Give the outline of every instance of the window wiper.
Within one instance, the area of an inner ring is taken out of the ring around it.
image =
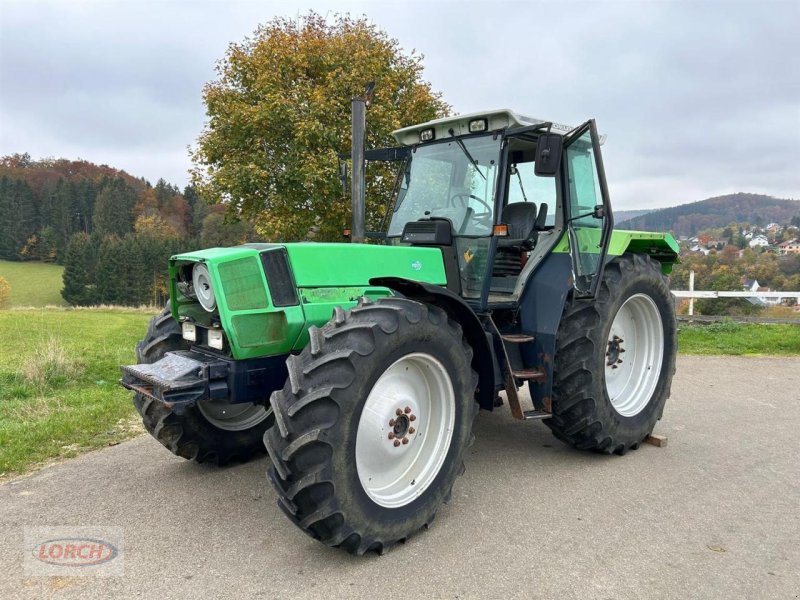
[[[486,180],[486,176],[481,172],[479,168],[478,163],[471,155],[465,146],[462,140],[455,136],[454,129],[450,128],[448,132],[458,145],[470,162],[475,168],[478,173]]]

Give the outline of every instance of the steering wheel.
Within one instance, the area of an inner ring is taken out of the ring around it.
[[[473,218],[477,219],[481,219],[492,216],[493,212],[493,208],[485,201],[481,198],[469,193],[455,193],[450,197],[449,204],[455,207],[455,198],[462,198],[461,202],[462,206],[466,207],[469,199],[474,199],[486,209],[486,212],[476,213],[473,214]]]
[[[456,198],[462,198],[461,202],[463,207],[467,208],[463,225],[461,226],[460,231],[465,231],[467,220],[472,219],[478,226],[491,230],[493,219],[493,208],[484,200],[472,194],[466,193],[455,193],[450,198],[449,203],[454,206]],[[484,212],[476,213],[472,208],[468,206],[468,199],[474,199],[485,208]]]

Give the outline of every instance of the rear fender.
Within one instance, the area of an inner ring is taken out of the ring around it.
[[[625,253],[635,253],[647,255],[661,263],[662,274],[668,275],[672,270],[673,265],[679,262],[680,246],[671,234],[621,230],[615,230],[612,235],[608,255],[612,259]]]

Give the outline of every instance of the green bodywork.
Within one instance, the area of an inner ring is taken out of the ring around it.
[[[655,233],[638,231],[618,230],[613,230],[607,253],[608,257],[615,257],[630,252],[649,255],[661,262],[662,272],[667,275],[671,272],[673,264],[679,261],[679,244],[670,233]],[[599,253],[601,230],[597,228],[582,227],[577,236],[581,244],[581,251],[589,253]],[[566,234],[560,240],[553,249],[553,252],[569,253],[569,238]]]
[[[378,277],[398,277],[439,285],[447,284],[440,250],[435,248],[319,243],[256,244],[231,248],[215,248],[172,256],[170,263],[170,293],[173,316],[180,321],[189,320],[204,327],[220,326],[225,332],[232,357],[236,360],[288,353],[302,348],[308,343],[307,329],[311,325],[321,326],[329,321],[334,307],[352,308],[360,296],[375,298],[391,295],[389,288],[369,286],[369,280]],[[259,254],[282,249],[286,250],[299,301],[298,305],[278,307],[274,305]],[[208,266],[218,308],[213,314],[206,311],[194,300],[183,295],[178,284],[181,266],[202,261]]]
[[[368,285],[371,278],[396,277],[445,286],[446,278],[441,251],[437,248],[330,243],[288,243],[284,244],[254,244],[230,248],[214,248],[172,256],[170,263],[170,291],[173,316],[180,321],[188,320],[204,327],[220,327],[224,330],[231,356],[236,360],[283,354],[301,350],[308,342],[308,326],[321,326],[329,321],[334,307],[351,308],[361,296],[377,299],[393,294],[388,288]],[[678,246],[672,235],[619,230],[612,233],[608,255],[617,256],[627,252],[647,253],[661,261],[663,272],[668,273],[677,258]],[[299,302],[292,306],[275,306],[260,258],[261,253],[282,249],[286,251]],[[217,309],[213,314],[206,311],[194,300],[183,295],[178,286],[180,267],[203,261],[208,267],[217,300]],[[591,252],[599,243],[600,229],[583,228],[579,240],[594,240],[583,250]],[[554,248],[553,252],[569,252],[568,236],[564,235]]]

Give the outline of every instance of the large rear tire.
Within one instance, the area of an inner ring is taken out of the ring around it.
[[[272,422],[271,412],[266,405],[250,404],[229,404],[207,402],[188,407],[179,415],[162,403],[137,393],[132,400],[142,418],[145,429],[173,454],[198,462],[210,462],[222,465],[232,461],[244,462],[259,454],[263,454],[263,434]],[[163,357],[166,352],[188,349],[188,344],[182,337],[180,327],[167,307],[150,321],[146,337],[136,345],[137,363],[153,363]]]
[[[623,455],[627,450],[636,448],[653,430],[662,413],[671,388],[677,349],[675,312],[671,293],[657,261],[641,254],[624,254],[607,265],[595,300],[569,300],[557,333],[553,394],[553,417],[545,421],[557,438],[578,448]]]
[[[440,308],[407,299],[389,298],[372,303],[363,299],[351,312],[336,308],[333,320],[321,329],[310,327],[310,342],[300,354],[288,359],[289,380],[283,390],[274,392],[271,398],[276,423],[263,438],[273,463],[268,475],[279,496],[279,506],[297,526],[314,538],[330,546],[339,546],[354,554],[384,550],[431,523],[440,505],[449,499],[455,478],[463,472],[464,454],[472,439],[472,422],[479,408],[474,398],[478,377],[471,367],[472,349],[464,340],[460,326]]]

